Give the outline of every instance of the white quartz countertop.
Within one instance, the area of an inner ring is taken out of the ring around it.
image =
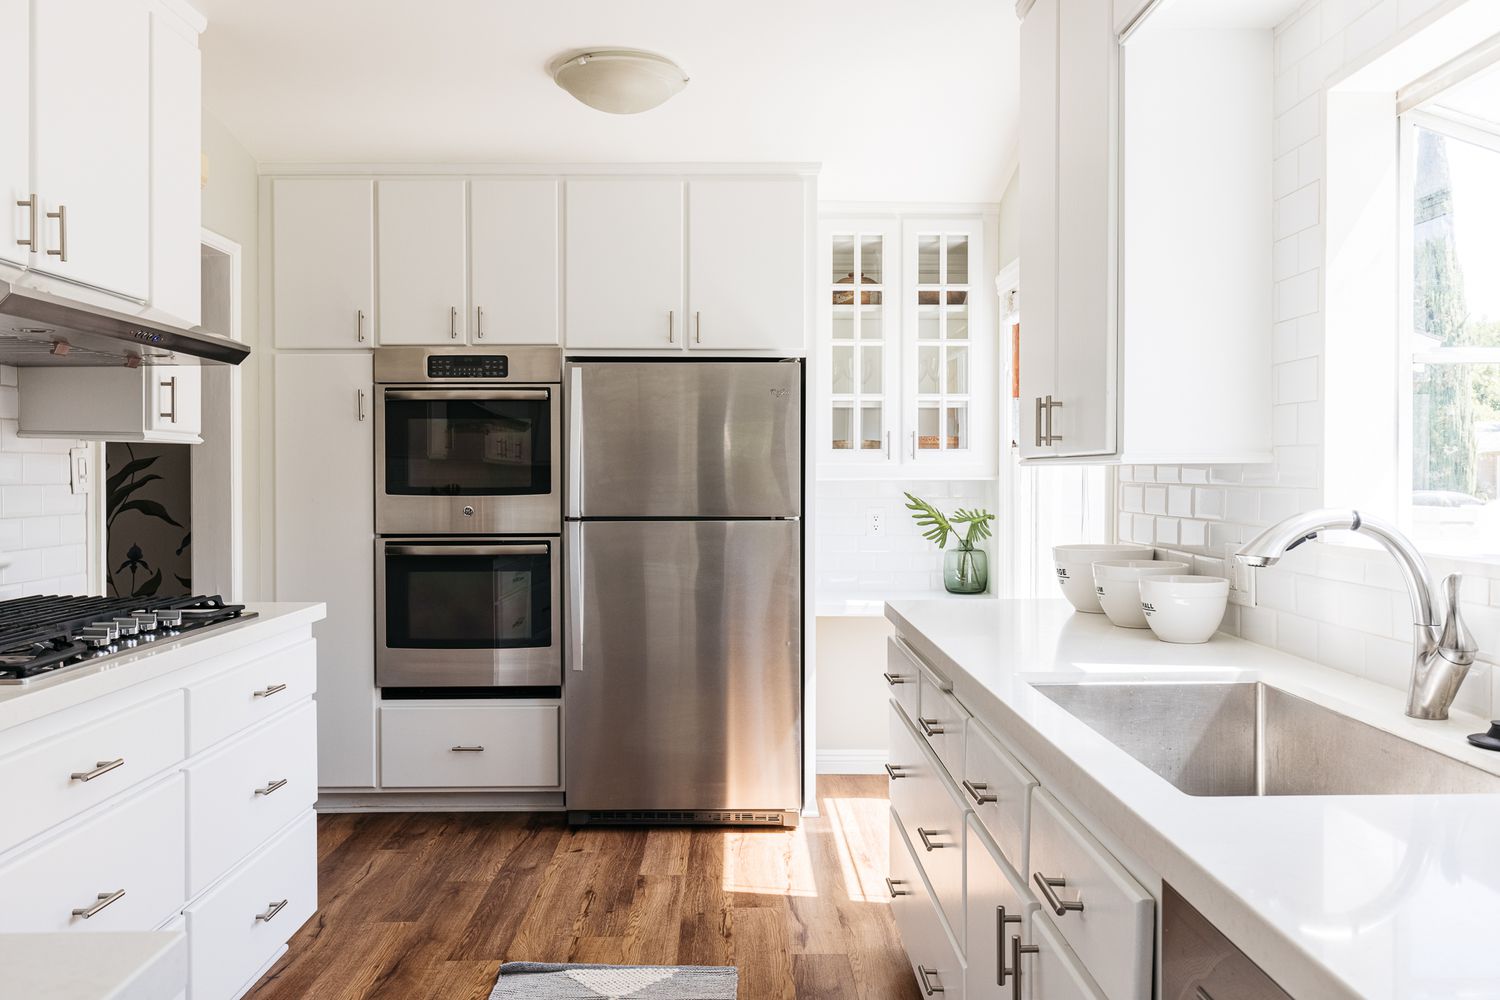
[[[232,655],[235,651],[285,632],[309,626],[327,616],[324,603],[263,603],[246,605],[255,614],[228,625],[159,644],[143,645],[131,654],[75,667],[20,685],[0,685],[0,729],[5,729],[213,658]]]
[[[1200,646],[1158,642],[1150,632],[1115,628],[1102,616],[1075,613],[1064,601],[892,601],[885,613],[915,650],[951,680],[955,696],[977,717],[1001,733],[1048,779],[1046,783],[1101,820],[1153,870],[1176,888],[1294,996],[1301,998],[1500,998],[1500,795],[1197,797],[1183,793],[1030,686],[1029,681],[1164,679],[1171,677],[1262,681],[1500,775],[1500,756],[1470,747],[1464,736],[1485,729],[1488,721],[1456,712],[1446,723],[1406,719],[1404,693],[1266,647],[1221,635]]]
[[[180,932],[157,932],[123,932],[0,934],[0,1000],[162,1000],[180,995],[187,980],[186,936]]]

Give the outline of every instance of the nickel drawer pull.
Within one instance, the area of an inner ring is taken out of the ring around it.
[[[284,683],[270,685],[262,690],[253,691],[254,698],[266,698],[286,690],[287,685]]]
[[[357,310],[356,319],[357,342],[363,343],[366,339],[364,328],[364,322],[365,316],[363,310]]]
[[[974,782],[966,779],[961,782],[963,788],[977,804],[981,805],[998,801],[998,796],[987,791],[989,784],[985,782]]]
[[[895,674],[888,672],[884,672],[883,676],[889,686],[895,686],[910,683],[912,679],[911,676]]]
[[[270,782],[264,787],[255,789],[255,796],[268,796],[288,784],[288,779],[278,779]]]
[[[73,909],[70,915],[86,919],[91,918],[126,895],[126,890],[121,889],[113,892],[98,893],[95,903],[87,907]]]
[[[931,737],[937,735],[943,735],[946,731],[940,720],[935,719],[919,718],[918,721],[920,727],[925,736]]]
[[[57,256],[61,262],[67,262],[67,219],[66,206],[60,204],[56,212],[47,212],[46,217],[50,219],[57,219],[59,226],[59,238],[58,249],[50,249],[46,251],[47,255]]]
[[[159,405],[159,418],[176,423],[177,419],[177,377],[174,376],[164,381],[159,381],[159,389],[168,390],[171,402],[164,411]]]
[[[955,846],[941,843],[935,843],[932,838],[942,835],[943,831],[937,830],[928,830],[924,828],[918,827],[917,831],[924,847],[928,852],[953,846]]]
[[[926,996],[931,996],[935,994],[944,992],[944,987],[940,985],[934,985],[928,980],[938,981],[938,972],[920,964],[917,969],[923,990]]]
[[[475,329],[476,339],[484,340],[483,316],[482,306],[476,306],[476,324]]]
[[[1007,968],[1004,959],[1005,949],[1004,940],[1006,923],[1023,924],[1023,918],[1019,915],[1007,914],[1005,906],[996,906],[996,939],[997,985],[1003,987],[1007,976],[1013,972],[1014,968]]]
[[[276,917],[288,904],[289,899],[284,899],[278,902],[272,902],[268,904],[268,909],[262,913],[257,914],[255,918],[257,922],[268,922]]]
[[[481,745],[457,745],[450,748],[450,752],[483,752],[485,748]]]
[[[668,343],[674,343],[674,330],[675,310],[669,310],[668,317]]]
[[[887,763],[884,767],[890,779],[895,780],[910,777],[903,772],[907,769],[905,765],[898,765]]]
[[[1194,1000],[1214,1000],[1211,994],[1202,986],[1197,986],[1195,989],[1195,993]]]
[[[1035,446],[1039,448],[1044,447],[1047,443],[1043,428],[1044,413],[1042,397],[1038,396],[1035,400],[1034,431],[1035,431]]]
[[[89,782],[125,764],[125,758],[122,757],[107,761],[98,761],[92,770],[71,773],[70,778],[77,781]]]
[[[694,315],[695,331],[694,339],[695,343],[701,344],[701,312],[695,311]]]
[[[1040,948],[1036,945],[1022,945],[1020,936],[1012,935],[1011,943],[1012,1000],[1022,1000],[1022,973],[1021,964],[1022,956],[1029,954],[1039,954]]]
[[[17,207],[29,208],[28,238],[15,240],[17,245],[27,247],[32,251],[36,250],[37,230],[37,213],[39,202],[37,195],[33,191],[28,200],[16,200]]]
[[[1048,905],[1060,917],[1071,911],[1083,911],[1085,907],[1081,900],[1064,901],[1058,896],[1055,889],[1065,887],[1067,883],[1065,878],[1053,878],[1044,876],[1041,872],[1035,872],[1033,878]]]
[[[907,884],[907,880],[901,879],[894,879],[886,876],[885,881],[891,898],[912,895],[911,890],[898,889],[897,886],[902,886]]]
[[[458,310],[456,306],[450,306],[450,339],[457,339],[458,333],[456,323],[457,322]]]

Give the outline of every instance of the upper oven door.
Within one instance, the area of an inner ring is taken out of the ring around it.
[[[383,385],[376,413],[376,524],[378,533],[548,534],[561,531],[560,389],[559,385],[481,386]]]

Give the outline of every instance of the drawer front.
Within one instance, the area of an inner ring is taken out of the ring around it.
[[[901,712],[892,704],[890,722],[893,770],[902,777],[890,779],[892,802],[936,899],[961,949],[964,943],[963,874],[963,844],[966,809],[928,746],[908,728]]]
[[[310,701],[226,745],[206,759],[188,768],[188,871],[190,896],[199,893],[302,812],[310,811],[316,799],[316,708]]]
[[[1018,873],[1028,871],[1027,843],[1031,791],[1038,783],[1023,766],[1010,754],[976,721],[970,720],[967,726],[965,740],[965,761],[961,772],[956,774],[973,810],[1000,848],[1005,858]]]
[[[931,674],[923,671],[920,678],[919,713],[913,720],[922,734],[949,772],[956,777],[962,773],[964,761],[965,730],[969,715],[958,702]]]
[[[969,1000],[1012,1000],[1009,961],[1010,939],[1019,936],[1023,944],[1030,943],[1029,916],[1037,907],[1019,884],[1019,878],[1001,858],[976,817],[971,816],[967,823],[966,866],[966,995]]]
[[[193,1000],[226,1000],[239,995],[251,977],[265,965],[317,908],[317,874],[316,817],[310,813],[251,857],[221,884],[186,910],[189,945],[189,984]]]
[[[905,819],[918,820],[922,813],[920,790],[923,780],[932,778],[930,756],[923,751],[916,736],[909,727],[897,702],[891,701],[888,714],[888,796],[893,810]]]
[[[920,668],[907,653],[898,638],[892,637],[887,640],[887,668],[884,676],[891,697],[900,704],[910,719],[916,720],[919,713]]]
[[[316,689],[316,644],[311,640],[245,664],[191,686],[187,689],[189,754],[195,754],[313,694]]]
[[[890,832],[892,911],[912,968],[925,997],[937,996],[947,1000],[962,1000],[964,993],[964,969],[958,950],[922,877],[920,866],[899,822],[892,822]]]
[[[186,897],[182,859],[184,844],[184,780],[179,773],[117,804],[104,807],[84,823],[19,856],[0,869],[0,932],[142,931],[155,929],[180,909]]]
[[[1106,996],[1084,969],[1078,959],[1043,913],[1035,911],[1030,921],[1032,936],[1031,944],[1038,950],[1033,954],[1020,956],[1023,971],[1022,994],[1032,1000],[1107,1000]]]
[[[560,708],[554,705],[388,706],[381,707],[381,782],[383,787],[417,787],[556,788],[560,783]]]
[[[1042,904],[1043,912],[1050,918],[1109,1000],[1150,1000],[1153,962],[1154,900],[1106,850],[1046,791],[1038,788],[1032,795],[1030,862],[1030,887]],[[1046,895],[1049,889],[1064,911],[1060,914]],[[1045,891],[1040,882],[1045,879],[1052,882]]]
[[[0,810],[0,852],[156,774],[184,758],[184,700],[181,691],[176,691],[101,719],[86,721],[66,734],[0,759],[0,788],[4,789],[10,807]]]

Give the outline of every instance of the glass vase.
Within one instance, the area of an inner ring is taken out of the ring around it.
[[[981,549],[955,549],[945,552],[944,563],[944,584],[947,591],[956,594],[975,594],[982,593],[987,589],[988,577],[987,554]]]

